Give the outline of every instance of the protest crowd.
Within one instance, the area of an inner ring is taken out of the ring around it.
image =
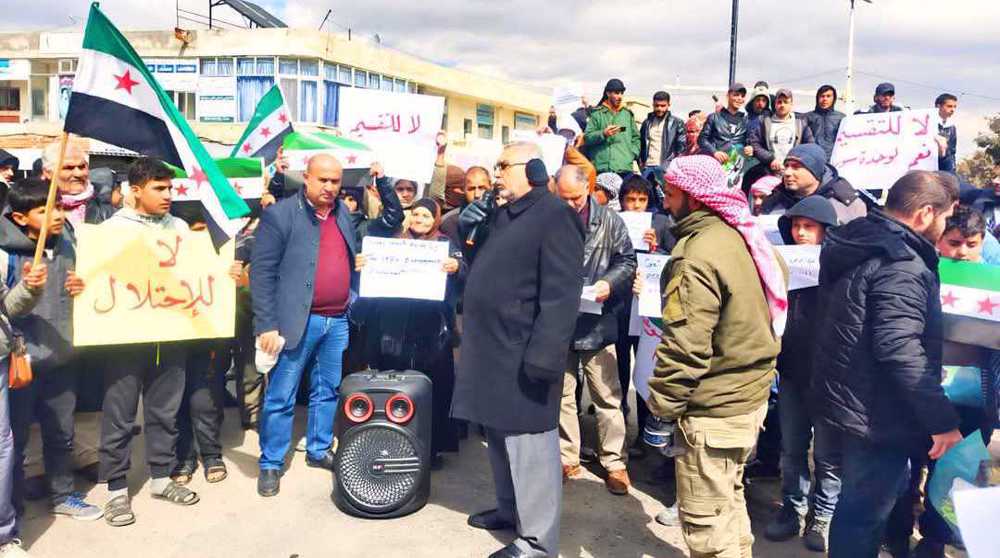
[[[632,460],[657,460],[657,475],[676,485],[677,502],[658,513],[656,521],[680,527],[691,557],[749,557],[754,542],[744,489],[747,478],[780,478],[781,502],[762,535],[836,558],[934,557],[964,543],[952,516],[928,488],[953,448],[989,445],[998,420],[1000,353],[996,332],[1000,296],[985,297],[988,344],[949,335],[958,288],[945,283],[945,267],[972,275],[1000,264],[1000,185],[961,185],[956,172],[955,95],[938,95],[930,120],[933,170],[901,171],[888,183],[859,183],[838,171],[846,122],[900,111],[892,83],[877,86],[871,107],[856,116],[836,111],[837,89],[823,84],[809,100],[796,99],[790,89],[733,83],[720,105],[680,116],[671,111],[671,94],[657,91],[645,119],[625,106],[623,80],[609,79],[598,102],[551,118],[533,137],[564,146],[556,166],[530,137],[506,144],[495,161],[463,168],[450,164],[447,137],[438,133],[431,181],[388,177],[383,161],[371,161],[355,184],[342,157],[320,149],[297,171],[280,144],[258,154],[270,168],[264,189],[228,240],[234,248],[213,288],[235,291],[235,335],[77,347],[74,316],[89,291],[125,293],[88,280],[76,261],[86,239],[100,231],[189,235],[221,228],[216,212],[176,200],[178,169],[154,155],[134,159],[124,187],[109,169],[90,168],[88,153],[72,141],[47,147],[35,171],[0,149],[3,215],[0,219],[0,350],[6,379],[0,385],[0,555],[21,555],[17,525],[27,499],[49,499],[52,514],[123,527],[143,520],[131,508],[127,472],[148,466],[150,494],[167,505],[194,506],[204,497],[188,486],[196,473],[217,484],[229,476],[220,439],[227,380],[236,380],[242,427],[259,432],[259,496],[279,496],[290,450],[304,451],[308,467],[337,470],[336,424],[352,411],[338,391],[345,378],[370,371],[418,371],[432,380],[430,468],[437,471],[472,436],[485,437],[496,490],[495,506],[467,518],[472,528],[513,531],[517,537],[491,557],[558,556],[562,491],[589,467],[602,471],[610,495],[628,495]],[[406,264],[377,251],[396,242],[435,257],[429,277],[440,275],[440,296],[406,296],[416,285],[388,284],[395,294],[365,296],[371,271]],[[80,464],[74,416],[82,409],[101,412],[96,458]],[[582,443],[581,415],[596,416],[596,447]],[[305,438],[293,439],[295,407],[309,407]],[[796,280],[800,254],[811,255],[813,281]],[[106,491],[77,492],[76,474],[106,485]],[[146,463],[132,463],[132,443],[143,432]],[[32,474],[26,472],[33,434],[42,441]],[[971,381],[971,396],[959,401],[949,387]],[[85,136],[72,109],[66,129]],[[30,354],[31,381],[19,376]]]

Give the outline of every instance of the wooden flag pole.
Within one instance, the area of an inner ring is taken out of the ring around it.
[[[57,183],[59,174],[61,172],[67,147],[69,133],[64,131],[60,141],[60,150],[56,166],[49,170],[52,174],[45,208],[45,219],[40,230],[32,264],[33,268],[38,265],[41,260],[46,243],[57,191],[58,187]]]

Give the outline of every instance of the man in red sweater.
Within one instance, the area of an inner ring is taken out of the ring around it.
[[[260,420],[260,472],[257,491],[263,496],[275,496],[279,490],[279,481],[290,442],[296,394],[304,369],[312,364],[307,431],[307,465],[333,470],[334,458],[331,448],[338,390],[342,373],[342,357],[348,343],[348,308],[356,296],[356,275],[351,264],[360,247],[353,219],[347,206],[338,200],[343,174],[340,162],[331,155],[317,155],[310,160],[304,176],[304,187],[299,194],[282,200],[264,210],[258,229],[250,273],[255,323],[259,349],[279,358],[270,375]],[[369,223],[369,230],[377,225],[391,232],[402,223],[402,207],[378,163],[371,166],[384,208],[378,223]]]

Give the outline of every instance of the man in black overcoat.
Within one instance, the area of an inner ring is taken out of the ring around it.
[[[535,144],[517,143],[506,146],[495,167],[499,194],[507,203],[494,210],[480,200],[469,205],[460,217],[463,239],[473,231],[489,231],[479,236],[464,295],[464,333],[457,371],[452,416],[484,425],[497,496],[497,508],[471,515],[468,524],[481,529],[515,529],[519,537],[490,558],[557,556],[562,489],[558,427],[560,402],[565,364],[579,309],[583,278],[584,230],[575,212],[546,188],[548,177]]]

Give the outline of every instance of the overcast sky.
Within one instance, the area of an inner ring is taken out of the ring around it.
[[[632,94],[646,96],[672,85],[724,85],[728,77],[730,0],[645,0],[626,3],[559,0],[437,0],[428,3],[405,0],[366,0],[362,2],[335,2],[331,0],[257,0],[293,27],[317,28],[327,10],[332,8],[333,31],[351,26],[355,37],[368,38],[378,32],[384,44],[437,62],[542,87],[569,82],[581,82],[595,99],[609,77],[621,77]],[[987,114],[1000,113],[1000,4],[997,0],[951,0],[944,2],[905,0],[875,0],[871,5],[858,0],[854,91],[860,104],[868,105],[875,84],[890,80],[896,87],[898,104],[927,109],[938,93],[949,90],[960,97],[958,120],[961,153],[969,152]],[[846,79],[849,0],[741,0],[737,79],[750,85],[762,78],[773,86],[807,90],[828,82],[842,89]],[[0,30],[66,27],[86,17],[88,0],[12,0],[8,0]],[[174,27],[174,2],[139,0],[105,0],[101,7],[119,26],[129,29],[158,29]],[[674,90],[674,111],[680,113],[712,105],[708,93],[683,94]],[[179,0],[180,8],[205,13],[205,0]],[[814,101],[808,95],[796,98],[796,110],[809,111]],[[233,13],[218,16],[239,22]],[[200,27],[182,20],[182,27]]]

